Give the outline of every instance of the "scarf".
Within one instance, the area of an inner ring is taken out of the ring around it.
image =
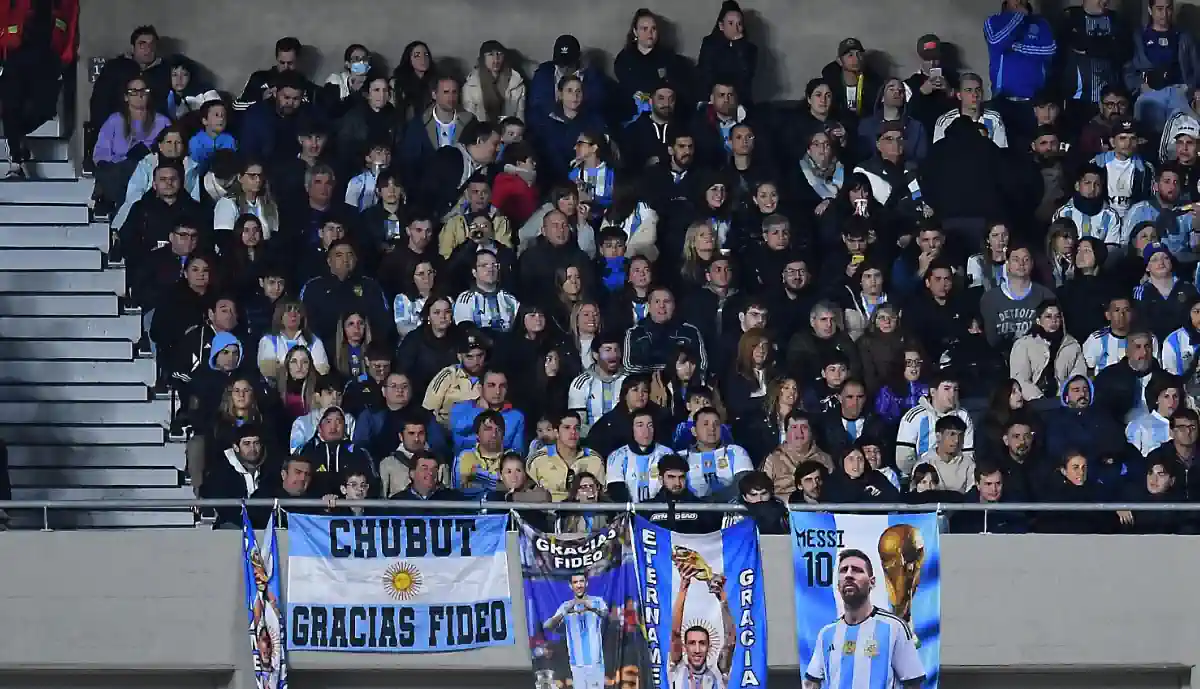
[[[1092,217],[1096,216],[1102,211],[1105,200],[1102,195],[1094,199],[1087,199],[1077,192],[1072,196],[1072,202],[1075,208],[1087,216]]]
[[[511,69],[502,69],[499,75],[495,76],[486,68],[480,67],[477,71],[485,113],[488,121],[497,122],[502,118],[511,75]]]
[[[806,155],[801,160],[800,164],[801,170],[810,186],[821,199],[831,199],[835,197],[842,187],[844,180],[844,168],[840,162],[832,159],[826,167],[818,167],[810,156]]]

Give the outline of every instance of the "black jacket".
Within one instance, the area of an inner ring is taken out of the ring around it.
[[[445,146],[436,150],[428,159],[426,163],[410,173],[417,176],[407,181],[410,194],[417,192],[423,198],[428,209],[438,217],[443,216],[459,199],[467,179],[471,176],[471,171],[467,169],[467,157],[459,146]],[[482,171],[491,183],[497,172],[494,166],[486,166]]]
[[[1005,185],[1012,182],[1013,174],[1007,158],[997,146],[979,133],[976,125],[966,117],[958,117],[946,130],[945,137],[932,145],[928,157],[922,165],[921,188],[927,203],[943,218],[1009,218],[1008,200],[1016,196]]]
[[[338,321],[342,315],[352,311],[360,312],[366,317],[376,341],[388,342],[395,330],[383,291],[373,278],[352,275],[343,281],[331,275],[311,279],[301,291],[301,298],[307,309],[309,323],[314,333],[332,348],[336,346],[336,333]]]
[[[591,261],[586,253],[574,243],[569,242],[562,246],[554,246],[543,236],[539,236],[531,247],[522,253],[518,261],[520,289],[518,295],[523,300],[530,300],[536,302],[544,295],[554,293],[554,282],[556,272],[569,266],[576,266],[580,271],[585,289],[593,285]]]
[[[444,368],[459,363],[456,354],[456,332],[452,327],[443,338],[436,338],[427,323],[408,334],[398,347],[395,359],[395,370],[409,374],[413,390],[423,390],[438,372]]]
[[[1102,328],[1107,324],[1104,314],[1110,299],[1117,294],[1118,290],[1104,272],[1094,276],[1084,275],[1077,270],[1075,276],[1054,290],[1062,310],[1066,330],[1081,343],[1085,342],[1090,334]]]
[[[844,425],[840,409],[836,409],[824,414],[820,419],[818,432],[820,433],[818,445],[832,457],[840,457],[842,453],[851,447],[854,443],[850,438]],[[868,438],[880,444],[885,449],[884,456],[890,456],[886,449],[891,446],[895,436],[890,430],[890,424],[874,414],[865,410],[857,421],[858,427],[857,438]]]
[[[970,321],[966,305],[953,291],[944,305],[937,302],[927,289],[922,290],[904,304],[905,329],[912,334],[921,342],[927,358],[934,362],[967,331]]]
[[[648,317],[627,332],[623,349],[625,369],[630,373],[648,373],[662,370],[672,363],[674,354],[681,345],[686,347],[699,354],[699,368],[703,371],[707,371],[709,367],[707,352],[701,331],[695,326],[683,321],[677,317],[665,323],[657,323]]]
[[[317,495],[336,494],[339,486],[339,474],[343,471],[351,468],[364,471],[370,478],[378,475],[371,457],[347,440],[340,442],[327,442],[320,440],[319,436],[315,436],[301,449],[301,455],[312,460],[313,468],[312,486]]]
[[[974,511],[963,511],[951,513],[950,528],[952,533],[975,534],[985,533],[998,534],[1016,534],[1027,533],[1030,529],[1029,521],[1025,513],[1005,510],[993,510],[988,512]],[[967,504],[976,504],[980,502],[978,488],[972,487],[964,496],[963,502]],[[1006,483],[1000,503],[1013,502],[1003,497],[1009,490]]]
[[[211,223],[211,212],[206,216],[201,205],[185,193],[180,193],[174,203],[169,204],[158,197],[152,188],[141,199],[134,203],[124,224],[119,231],[119,239],[123,254],[132,267],[136,268],[160,242],[167,242],[170,234],[179,222],[184,219],[199,224],[201,231]]]
[[[680,124],[673,122],[660,124],[652,119],[651,114],[647,112],[625,126],[620,134],[622,161],[631,174],[644,172],[651,158],[657,158],[657,162],[667,161],[669,155],[667,142],[670,132]]]
[[[816,336],[812,328],[808,327],[800,330],[788,341],[786,355],[786,367],[788,372],[803,389],[819,378],[823,363],[836,351],[845,356],[849,362],[849,375],[856,378],[861,376],[861,362],[859,352],[847,333],[843,331],[835,332],[831,338],[825,339]]]
[[[281,499],[314,499],[321,498],[324,494],[317,492],[314,484],[310,483],[309,489],[302,494],[292,495],[285,491],[280,481],[276,480],[269,482],[262,482],[250,498],[272,500]],[[267,525],[272,512],[272,507],[256,507],[247,509],[252,525],[256,529],[264,529]],[[280,510],[280,516],[276,523],[277,528],[287,528],[287,513],[312,514],[323,514],[325,509],[317,507],[290,507]]]
[[[1093,512],[1039,512],[1036,518],[1036,530],[1040,533],[1085,534],[1110,533],[1118,523],[1115,513]],[[1089,482],[1081,486],[1077,486],[1071,483],[1058,471],[1048,472],[1039,500],[1043,502],[1072,503],[1091,503],[1100,501],[1100,490],[1096,484]]]
[[[868,468],[862,476],[854,480],[840,470],[831,474],[822,492],[822,500],[831,503],[891,503],[898,502],[900,498],[899,492],[881,472]]]
[[[750,517],[754,519],[760,534],[767,535],[785,535],[791,533],[789,512],[786,505],[777,498],[772,497],[768,500],[760,503],[743,503],[747,508]]]
[[[703,38],[697,65],[700,94],[705,95],[710,94],[713,84],[720,78],[732,81],[741,102],[748,103],[753,102],[753,84],[757,67],[758,47],[745,37],[732,42],[717,29]]]
[[[273,88],[276,79],[280,73],[275,66],[270,68],[256,71],[251,74],[243,88],[241,94],[232,103],[234,112],[242,112],[259,102],[267,99],[269,89]],[[294,71],[292,75],[299,76],[303,84],[303,99],[307,102],[313,102],[318,89],[315,84]]]
[[[251,497],[257,490],[265,485],[280,482],[279,474],[283,463],[270,453],[260,464],[256,480],[252,480],[253,490],[248,490],[247,476],[233,466],[233,462],[240,462],[233,450],[229,449],[220,453],[210,453],[210,458],[205,467],[205,477],[200,489],[200,497],[207,499],[243,499]],[[241,524],[241,509],[235,508],[217,508],[215,527]]]
[[[1161,367],[1157,360],[1152,360],[1149,368],[1141,374],[1136,373],[1128,364],[1127,357],[1118,362],[1106,367],[1096,375],[1094,382],[1095,395],[1093,401],[1093,406],[1107,415],[1112,423],[1124,424],[1126,416],[1134,406],[1135,400],[1140,398],[1139,386],[1141,377],[1152,376],[1150,384],[1156,379],[1170,376]]]
[[[634,93],[652,94],[659,83],[666,81],[675,91],[679,109],[687,109],[696,102],[696,94],[693,85],[693,69],[688,60],[659,42],[649,53],[644,54],[635,46],[628,45],[619,52],[614,60],[613,69],[617,84],[617,97],[621,100],[614,104],[613,112],[621,114],[621,121],[627,121],[635,112]]]
[[[731,157],[720,127],[715,110],[709,105],[696,112],[690,123],[690,130],[693,135],[695,144],[695,159],[697,164],[719,169],[725,166]],[[743,106],[739,106],[734,118],[737,124],[747,124],[753,129],[755,137],[755,150],[769,152],[771,149],[768,141],[770,133],[766,124],[753,112]]]
[[[599,418],[589,431],[585,445],[604,458],[621,447],[633,442],[632,415],[625,403],[623,402]],[[652,402],[645,407],[653,414],[655,422],[655,441],[663,446],[670,447],[674,429],[662,408]]]
[[[168,303],[168,299],[177,284],[184,279],[184,267],[187,257],[175,255],[170,246],[164,246],[151,251],[131,280],[130,295],[136,304],[144,310],[149,310]]]
[[[856,112],[847,107],[846,86],[844,82],[842,68],[836,61],[831,61],[822,68],[821,76],[831,87],[833,94],[833,112],[841,119],[847,120],[853,118],[854,126],[848,128],[851,137],[857,130],[857,119],[874,113],[880,102],[879,93],[883,84],[883,79],[877,75],[867,71],[862,72],[860,81],[862,88],[857,95],[858,111]]]
[[[718,531],[722,523],[722,513],[718,512],[688,511],[688,505],[706,503],[685,487],[682,494],[671,494],[663,487],[649,502],[670,503],[670,510],[649,513],[647,519],[654,524],[677,533],[692,534],[703,534]]]

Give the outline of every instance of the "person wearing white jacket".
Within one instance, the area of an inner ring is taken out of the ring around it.
[[[525,120],[526,83],[520,73],[508,64],[508,51],[499,41],[489,40],[482,43],[477,64],[467,78],[462,88],[462,106],[478,120],[496,123],[507,117],[514,117]]]
[[[1043,302],[1037,309],[1035,322],[1030,332],[1014,342],[1010,355],[1010,376],[1020,384],[1022,393],[1026,400],[1051,399],[1058,405],[1057,392],[1075,375],[1086,375],[1087,369],[1080,343],[1065,331],[1061,309],[1055,301]]]

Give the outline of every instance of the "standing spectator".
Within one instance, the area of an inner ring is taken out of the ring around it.
[[[489,39],[481,45],[476,65],[468,76],[462,91],[463,108],[478,120],[495,123],[509,117],[525,119],[526,89],[524,78],[510,63],[509,52],[501,42]]]
[[[1132,32],[1118,13],[1108,8],[1108,0],[1083,0],[1082,5],[1065,8],[1054,33],[1061,47],[1062,60],[1059,70],[1059,90],[1067,96],[1067,121],[1076,126],[1090,117],[1100,102],[1105,87],[1122,85],[1124,65],[1133,57]]]
[[[392,79],[394,83],[395,99],[399,114],[406,121],[420,116],[430,105],[436,74],[434,68],[434,59],[427,43],[418,40],[410,42],[402,52],[401,58],[393,72]]]
[[[147,101],[149,108],[165,115],[167,111],[167,98],[171,90],[170,65],[158,54],[159,36],[154,26],[144,25],[134,29],[130,36],[131,52],[106,61],[102,70],[93,86],[89,109],[91,123],[95,126],[104,121],[122,108],[123,95],[130,81],[136,78],[141,80],[144,88],[151,89]]]
[[[692,104],[693,98],[691,67],[683,57],[660,41],[659,18],[650,9],[642,8],[634,13],[624,47],[616,56],[613,67],[621,103],[616,109],[622,121],[630,121],[652,110],[652,95],[658,85],[664,81],[669,83],[685,104]]]
[[[641,170],[669,159],[668,137],[673,127],[677,127],[676,114],[678,91],[674,85],[664,81],[658,81],[648,94],[649,107],[624,127],[621,137],[622,162],[629,171]]]
[[[849,37],[840,41],[837,48],[837,58],[822,68],[821,77],[833,92],[832,111],[836,113],[845,113],[847,117],[856,120],[873,112],[877,102],[880,88],[880,80],[878,76],[867,71],[865,56],[866,51],[861,41],[857,38]]]
[[[556,110],[556,93],[560,90],[564,79],[572,75],[587,87],[588,99],[583,107],[590,113],[602,114],[604,105],[607,101],[607,86],[605,73],[596,66],[583,64],[580,43],[574,35],[565,34],[559,36],[555,41],[551,60],[540,64],[533,75],[528,93],[527,122],[536,122],[548,117]]]
[[[1125,86],[1132,91],[1144,90],[1146,73],[1159,71],[1165,74],[1167,84],[1185,84],[1194,86],[1200,83],[1200,56],[1195,41],[1188,31],[1178,29],[1175,24],[1175,0],[1147,0],[1148,23],[1134,33],[1132,43],[1132,57],[1124,66]]]
[[[1136,124],[1131,118],[1122,118],[1114,123],[1109,134],[1109,150],[1099,154],[1091,161],[1105,171],[1108,203],[1118,215],[1123,218],[1132,205],[1150,198],[1155,176],[1152,168],[1137,152],[1138,133]],[[1128,236],[1122,236],[1122,240],[1126,240]]]
[[[1033,128],[1033,112],[1028,103],[1044,89],[1057,49],[1054,35],[1049,21],[1034,12],[1031,0],[1003,0],[1000,12],[989,17],[984,24],[984,36],[988,45],[990,78],[993,102],[1018,133],[1030,134]]]
[[[753,103],[753,85],[757,69],[758,47],[745,36],[745,16],[738,2],[734,0],[725,0],[722,4],[712,31],[703,38],[698,58],[699,88],[702,92],[709,92],[719,77],[732,80],[735,90],[746,104]]]

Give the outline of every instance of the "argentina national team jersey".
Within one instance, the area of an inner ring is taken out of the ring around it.
[[[753,470],[753,465],[746,451],[741,446],[729,444],[710,451],[690,450],[685,457],[690,466],[686,478],[688,488],[698,497],[704,498],[729,487],[734,483],[735,477],[739,474]]]
[[[656,443],[647,455],[636,454],[627,444],[610,454],[607,460],[606,474],[608,483],[625,482],[632,502],[644,502],[650,500],[662,487],[657,467],[658,461],[663,457],[671,453],[670,449]]]
[[[561,630],[566,639],[568,652],[568,663],[573,667],[603,667],[603,631],[608,611],[608,606],[602,597],[588,596],[581,600],[572,598],[561,605],[554,614],[563,618]],[[583,610],[585,603],[588,607],[601,611],[601,615],[589,610]]]
[[[685,659],[670,669],[670,689],[724,689],[726,682],[716,671],[707,665],[698,673],[692,671]]]
[[[917,651],[913,635],[907,624],[898,617],[876,607],[863,622],[856,625],[847,624],[843,618],[825,626],[819,633],[812,657],[804,673],[808,679],[822,683],[823,689],[897,689],[902,683],[924,678],[925,670]]]

